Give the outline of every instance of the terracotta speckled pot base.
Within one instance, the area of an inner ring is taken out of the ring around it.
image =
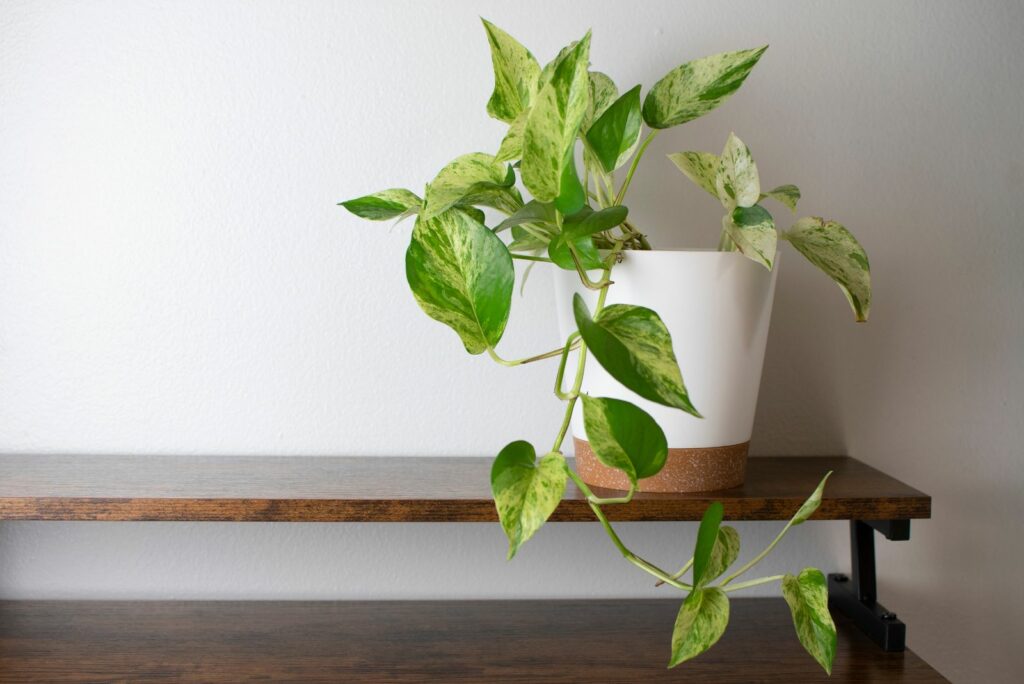
[[[665,466],[657,475],[639,481],[639,492],[699,492],[726,489],[742,485],[744,481],[749,442],[721,447],[699,448],[669,448]],[[597,459],[587,441],[574,438],[576,465],[578,473],[587,484],[603,488],[629,490],[629,479],[620,471],[606,466]]]

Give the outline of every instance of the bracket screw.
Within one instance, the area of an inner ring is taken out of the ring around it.
[[[891,621],[896,620],[897,614],[890,612],[886,612],[881,615],[881,620]]]
[[[848,577],[846,575],[842,574],[835,574],[833,577],[836,582],[840,582],[840,583],[848,581]]]

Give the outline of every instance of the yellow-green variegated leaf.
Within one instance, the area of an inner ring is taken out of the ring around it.
[[[596,319],[592,318],[583,299],[576,293],[573,303],[574,314],[578,329],[590,352],[608,373],[623,385],[643,398],[668,406],[678,408],[697,417],[702,417],[690,401],[673,349],[671,335],[656,312],[650,309],[634,305],[616,304],[604,308]]]
[[[549,453],[538,462],[532,445],[524,440],[509,443],[496,457],[491,469],[491,487],[500,522],[509,541],[508,559],[512,558],[521,546],[543,525],[562,499],[566,483],[565,458],[558,452]]]
[[[801,192],[797,186],[790,184],[786,184],[777,187],[761,195],[761,199],[769,197],[781,203],[795,213],[798,201],[801,197]]]
[[[790,608],[797,635],[801,643],[810,655],[830,674],[837,644],[837,635],[835,626],[828,609],[828,595],[826,579],[822,572],[815,568],[805,568],[797,576],[787,575],[782,579],[782,593]]]
[[[695,589],[700,589],[707,583],[706,574],[712,552],[717,542],[718,534],[724,513],[724,507],[720,502],[714,501],[707,507],[703,516],[698,530],[693,557],[693,582]]]
[[[669,667],[673,667],[697,656],[711,648],[723,635],[728,623],[729,615],[729,602],[726,593],[716,586],[693,590],[683,602],[675,622],[672,640],[672,650]]]
[[[482,20],[490,44],[495,83],[494,90],[487,104],[488,115],[503,121],[512,122],[524,111],[528,109],[536,93],[540,72],[540,66],[530,51],[508,34],[486,20]]]
[[[622,470],[635,486],[640,479],[648,478],[660,472],[667,457],[667,441],[663,431],[649,414],[630,402],[611,398],[594,398],[585,394],[581,396],[583,402],[584,424],[588,441],[595,455],[604,465]]]
[[[801,506],[791,520],[789,525],[794,526],[798,525],[810,518],[820,505],[822,500],[823,491],[827,481],[832,473],[830,470],[820,482],[814,491]]]
[[[669,159],[675,164],[684,175],[697,185],[713,196],[718,198],[718,191],[716,187],[716,181],[719,164],[719,157],[713,153],[688,151],[668,155]]]
[[[589,89],[590,95],[581,128],[584,133],[588,131],[590,127],[618,97],[618,91],[617,87],[610,77],[601,72],[589,72]]]
[[[657,129],[668,128],[697,118],[719,106],[739,88],[768,46],[760,48],[719,54],[695,60],[677,67],[656,83],[645,98],[643,109],[643,118],[648,125]]]
[[[586,132],[586,139],[594,155],[601,164],[605,172],[610,173],[620,167],[631,157],[639,142],[642,124],[640,109],[640,86],[638,85],[623,95],[607,108]]]
[[[338,203],[352,213],[362,218],[372,220],[385,220],[396,217],[411,211],[418,211],[423,201],[414,193],[406,189],[394,188]]]
[[[574,164],[573,157],[574,144],[589,100],[589,78],[587,70],[590,38],[589,33],[562,56],[552,69],[549,81],[542,86],[529,113],[524,134],[521,174],[523,182],[535,199],[544,202],[557,201],[566,191],[578,195],[582,192],[574,173],[568,178],[567,167]],[[562,213],[571,213],[566,206]]]
[[[431,317],[451,327],[459,336],[469,354],[478,354],[497,344],[503,333],[510,310],[514,276],[514,270],[510,253],[501,239],[480,223],[459,209],[452,209],[432,219],[417,218],[406,256],[406,272],[408,283],[420,307]]]
[[[498,162],[505,162],[519,160],[522,156],[523,143],[526,121],[529,114],[529,110],[523,110],[510,125],[508,130],[500,145],[498,152],[495,159]]]
[[[730,211],[737,207],[750,207],[756,204],[760,197],[760,188],[757,168],[747,147],[735,134],[731,133],[721,155],[715,181],[716,193],[724,207]]]
[[[777,236],[772,216],[758,204],[751,207],[737,207],[729,214],[723,217],[723,229],[743,255],[771,270],[776,252]]]
[[[477,152],[460,156],[444,167],[427,187],[422,215],[427,219],[432,219],[454,206],[480,204],[494,207],[511,214],[523,203],[515,187],[515,173],[511,166],[499,162],[491,155]]]
[[[837,222],[817,217],[800,218],[782,237],[787,240],[812,263],[832,279],[845,294],[859,322],[866,321],[869,315],[871,302],[871,282],[869,261],[865,251],[850,231]]]
[[[707,584],[723,574],[735,561],[738,556],[740,548],[740,537],[736,529],[730,526],[723,526],[718,529],[716,538],[702,576],[702,583]]]

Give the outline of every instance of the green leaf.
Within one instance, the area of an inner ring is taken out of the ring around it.
[[[400,188],[394,188],[338,203],[352,213],[362,218],[372,220],[386,220],[398,216],[411,210],[418,210],[423,201],[415,194],[408,190]]]
[[[586,133],[586,138],[597,159],[606,172],[610,173],[624,164],[632,155],[640,140],[642,120],[641,116],[640,89],[638,85],[617,99],[593,124]]]
[[[522,206],[522,201],[515,187],[515,172],[510,166],[496,161],[493,156],[483,153],[470,153],[457,158],[444,167],[427,187],[423,217],[430,220],[454,206],[480,204],[497,208],[510,213]]]
[[[648,125],[657,129],[667,128],[693,120],[718,107],[740,87],[767,47],[720,54],[695,60],[677,67],[656,83],[646,97],[643,106],[643,118]]]
[[[789,526],[796,526],[807,520],[819,507],[822,499],[823,491],[827,481],[833,472],[829,471],[823,478],[810,496],[801,506],[791,520]]]
[[[504,31],[486,20],[482,19],[490,46],[495,80],[494,90],[487,104],[487,112],[491,116],[502,121],[511,122],[522,112],[528,109],[536,93],[540,74],[540,66],[529,50]]]
[[[558,452],[549,453],[537,462],[534,448],[529,442],[516,441],[507,445],[497,456],[491,469],[491,482],[492,492],[501,524],[509,541],[508,559],[513,558],[518,550],[546,521],[562,499],[566,484],[565,458]]]
[[[782,589],[783,595],[791,611],[798,638],[806,650],[823,668],[830,676],[837,643],[837,635],[835,626],[828,609],[828,593],[826,579],[822,572],[815,568],[805,568],[796,576],[786,574],[782,581]]]
[[[750,207],[756,204],[760,196],[760,187],[757,169],[748,148],[735,134],[731,133],[721,155],[715,181],[717,194],[724,207],[730,211],[737,207]]]
[[[548,245],[548,255],[556,265],[565,270],[576,270],[575,263],[572,258],[569,248],[569,243],[573,245],[582,265],[585,270],[593,270],[603,268],[604,264],[598,251],[589,235],[585,235],[573,238],[563,231],[554,237]]]
[[[480,223],[461,210],[453,209],[429,220],[418,217],[406,255],[406,273],[408,282],[419,305],[428,315],[455,330],[469,353],[478,354],[497,344],[503,333],[510,311],[514,272],[511,256],[501,239]]]
[[[576,169],[574,145],[569,147],[567,159],[563,165],[559,196],[555,200],[555,206],[564,215],[574,214],[585,205],[587,197],[586,192],[579,179]]]
[[[719,527],[715,541],[702,576],[702,584],[707,584],[724,573],[735,561],[738,556],[740,548],[740,540],[739,533],[731,526]]]
[[[672,652],[669,664],[670,668],[695,657],[706,651],[718,641],[726,629],[729,617],[729,602],[726,593],[715,586],[692,591],[683,602],[675,622],[672,640]]]
[[[622,384],[643,398],[668,406],[678,408],[697,417],[701,417],[689,398],[673,351],[671,336],[659,316],[650,309],[634,305],[616,304],[604,308],[594,321],[581,296],[576,293],[573,304],[575,320],[581,336],[592,354],[605,369]]]
[[[457,206],[455,209],[464,213],[481,224],[486,226],[485,220],[486,218],[485,213],[481,210],[472,206]]]
[[[841,289],[852,307],[858,322],[867,321],[870,312],[871,298],[871,282],[869,261],[866,252],[853,235],[839,223],[819,217],[807,217],[801,219],[782,235],[787,240],[813,264],[831,278]]]
[[[594,453],[604,465],[621,470],[626,473],[634,486],[638,480],[653,476],[661,470],[667,457],[667,442],[663,431],[649,414],[638,407],[626,401],[610,398],[594,398],[584,394],[581,398],[583,402],[584,422],[587,438]]]
[[[553,202],[563,194],[563,190],[576,192],[579,179],[573,184],[564,169],[572,160],[574,143],[586,110],[589,94],[589,78],[587,70],[590,36],[589,31],[584,38],[563,54],[552,68],[549,81],[542,86],[530,111],[525,128],[521,172],[523,182],[535,199],[544,202]]]
[[[535,200],[531,200],[518,210],[495,227],[494,232],[499,233],[506,229],[525,224],[554,224],[556,220],[556,213],[555,208],[552,204],[539,202]]]
[[[589,72],[589,91],[590,95],[581,127],[582,132],[587,132],[592,124],[618,97],[618,90],[612,79],[602,72]]]
[[[705,572],[718,537],[719,528],[723,518],[724,510],[721,502],[714,502],[706,508],[699,528],[694,550],[693,577],[693,583],[695,588],[699,589],[706,583]]]
[[[563,229],[571,239],[591,235],[608,230],[621,224],[628,217],[628,209],[620,204],[596,211],[585,205],[579,212],[565,218]]]
[[[736,207],[731,214],[723,217],[723,229],[736,245],[742,254],[771,270],[776,250],[777,235],[771,215],[758,204],[751,207]]]
[[[527,119],[529,114],[529,110],[524,110],[510,125],[508,130],[500,145],[495,161],[502,162],[518,160],[522,157],[522,153],[524,134]]]
[[[693,182],[713,196],[718,198],[718,192],[716,186],[716,181],[719,163],[719,157],[713,153],[699,152],[682,152],[668,155],[669,159]]]
[[[791,211],[796,212],[797,203],[801,197],[801,192],[797,186],[790,184],[786,184],[777,187],[765,193],[761,194],[760,199],[767,197],[772,198],[788,207]]]

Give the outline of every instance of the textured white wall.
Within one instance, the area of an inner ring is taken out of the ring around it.
[[[511,371],[465,355],[452,333],[421,315],[405,287],[402,258],[409,228],[362,223],[333,205],[342,199],[397,184],[419,189],[445,161],[463,152],[496,149],[503,128],[484,114],[492,76],[478,13],[493,19],[547,60],[563,43],[594,27],[593,64],[625,86],[652,82],[683,59],[770,42],[771,48],[741,92],[715,114],[660,136],[636,177],[629,204],[634,217],[665,247],[713,246],[720,208],[682,178],[662,156],[682,149],[718,150],[731,129],[752,147],[766,183],[796,182],[804,191],[803,211],[837,216],[855,231],[871,254],[876,297],[871,323],[856,327],[838,291],[798,258],[788,258],[781,274],[754,441],[757,453],[850,453],[934,495],[934,520],[915,524],[911,542],[879,545],[880,597],[909,623],[910,645],[957,681],[1010,681],[1020,668],[1024,597],[1019,579],[1024,379],[1021,96],[1024,14],[1020,3],[600,2],[277,3],[3,2],[0,11],[0,452],[279,454],[491,454],[511,438],[548,439],[558,421],[549,365]],[[508,565],[497,525],[4,524],[0,530],[0,597],[254,597],[621,596],[664,595],[618,558],[596,525],[550,525]],[[536,276],[516,306],[504,349],[510,357],[552,347],[556,336],[549,279]],[[798,529],[765,570],[847,567],[845,525],[821,522]],[[628,540],[667,565],[683,557],[692,543],[693,524],[624,525]],[[776,525],[743,525],[747,549],[768,540]]]

